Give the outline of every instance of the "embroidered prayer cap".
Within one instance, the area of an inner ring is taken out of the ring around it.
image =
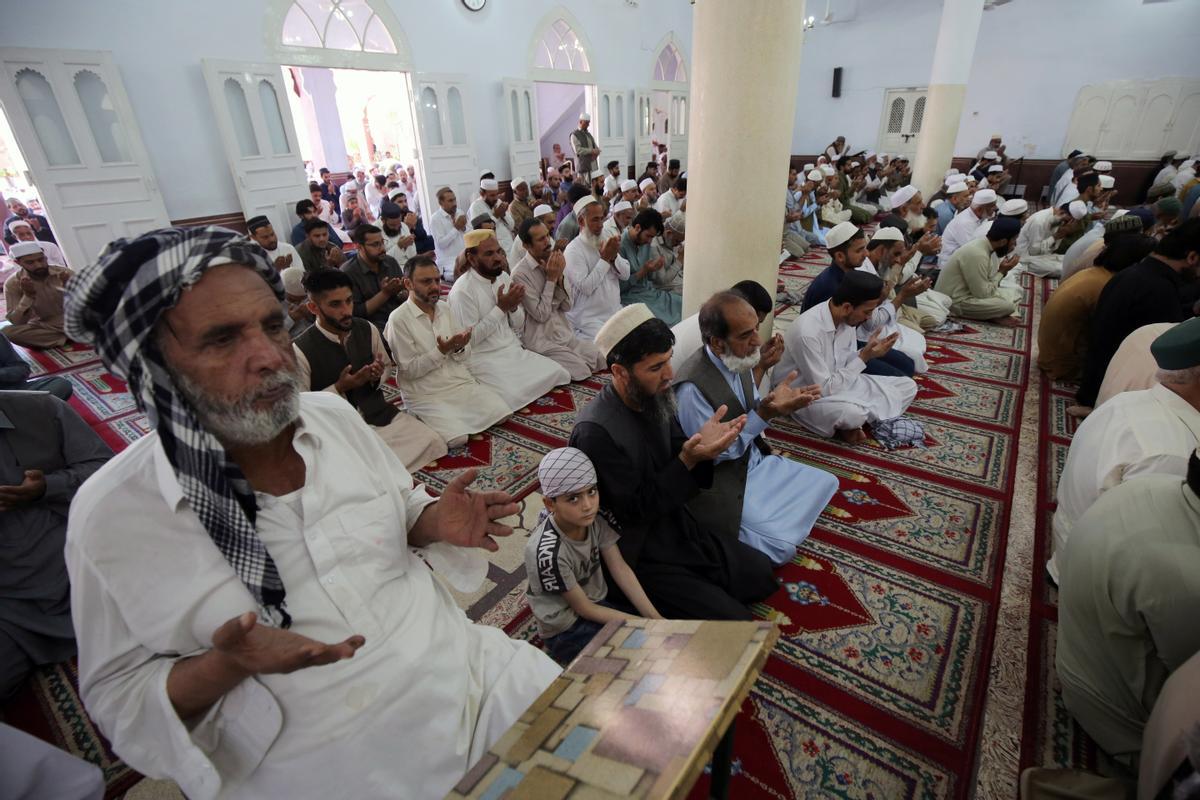
[[[835,248],[843,244],[859,232],[859,228],[849,221],[845,221],[840,223],[832,228],[826,235],[826,246],[829,250]]]
[[[209,269],[224,264],[242,264],[258,274],[281,303],[285,299],[281,278],[261,247],[234,231],[215,226],[162,228],[134,238],[111,241],[96,261],[80,270],[69,282],[64,301],[66,333],[71,339],[94,344],[108,370],[127,381],[132,397],[160,438],[159,443],[176,476],[185,499],[213,541],[260,606],[260,619],[287,628],[291,619],[286,610],[285,591],[276,565],[255,530],[257,504],[247,479],[220,442],[200,421],[195,410],[180,392],[154,340],[159,319],[178,303],[184,290],[200,281]]]
[[[993,150],[989,150],[984,152],[983,158],[987,160],[994,160],[998,158],[997,152]]]
[[[619,184],[619,188],[621,192],[636,190],[638,186],[637,182],[631,179],[626,179]]]
[[[1097,172],[1110,172],[1113,167],[1111,161],[1098,161],[1093,165],[1092,169]]]
[[[655,181],[651,178],[647,177],[642,180],[638,186],[639,189],[643,191],[647,188],[655,185]]]
[[[498,191],[499,185],[495,179],[488,178],[480,180],[480,189],[483,191]]]
[[[884,241],[891,242],[897,241],[904,242],[904,234],[897,228],[889,226],[879,228],[871,239],[871,243]]]
[[[528,183],[525,178],[519,176],[514,178],[510,182],[510,186],[514,189],[518,186],[524,184],[528,187]]]
[[[592,116],[586,112],[582,112],[579,116],[579,121],[590,121]]]
[[[612,214],[614,215],[623,211],[632,210],[633,206],[629,201],[621,200],[612,207]]]
[[[538,473],[541,494],[545,497],[553,499],[594,486],[598,483],[597,475],[594,466],[586,454],[577,448],[564,447],[552,450],[545,455],[539,464]]]
[[[988,173],[998,173],[1003,171],[1004,167],[1000,164],[996,164],[988,167]]]
[[[892,208],[896,208],[907,203],[918,194],[917,188],[910,184],[897,188],[889,198]]]
[[[1169,370],[1182,370],[1200,365],[1200,318],[1193,318],[1168,330],[1155,339],[1151,345],[1151,353],[1160,369]]]
[[[836,171],[833,167],[828,164],[822,164],[820,168],[821,171],[825,177],[830,177],[836,175]]]
[[[583,211],[590,205],[598,202],[594,196],[589,194],[582,197],[575,202],[573,206],[573,210],[578,220],[582,215]]]
[[[280,278],[285,291],[288,295],[297,296],[305,295],[306,291],[303,286],[302,282],[305,274],[303,267],[299,266],[292,266],[285,269],[280,272]]]
[[[951,195],[968,191],[968,187],[966,183],[962,181],[956,181],[948,186],[946,190],[946,195]]]
[[[466,249],[473,249],[487,239],[495,236],[494,231],[487,229],[480,229],[467,232],[464,236],[464,242]]]
[[[1140,217],[1135,214],[1127,213],[1122,213],[1106,222],[1104,226],[1105,235],[1123,233],[1140,233],[1143,229],[1143,222]]]
[[[43,253],[43,249],[38,241],[21,241],[11,246],[9,250],[10,257],[16,260],[26,256]]]
[[[981,189],[975,193],[972,199],[972,206],[980,206],[996,202],[997,198],[996,192],[990,189]]]
[[[547,204],[543,203],[538,205],[534,208],[533,215],[536,217],[540,217],[547,214],[554,214],[554,209]]]
[[[644,323],[656,318],[645,303],[635,303],[621,308],[605,323],[595,336],[594,342],[606,358],[613,349],[635,329]]]
[[[25,227],[33,230],[32,224],[23,219],[18,218],[11,221],[8,225],[9,232],[13,232],[16,227]]]
[[[247,231],[252,234],[258,229],[269,226],[272,224],[268,218],[264,215],[259,215],[246,220]]]
[[[1028,209],[1028,203],[1023,199],[1018,198],[1005,201],[999,208],[998,214],[1004,216],[1011,216],[1016,217],[1025,213]]]
[[[1114,188],[1115,184],[1115,179],[1109,175],[1103,174],[1099,176],[1099,180],[1101,188],[1106,190]]]
[[[805,176],[808,181],[819,182],[823,181],[824,177],[824,173],[820,170],[812,169]]]
[[[664,221],[665,228],[682,235],[685,234],[686,220],[686,214],[683,212],[678,212],[673,214]]]

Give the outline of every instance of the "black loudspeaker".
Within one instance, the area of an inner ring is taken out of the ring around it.
[[[840,97],[841,93],[842,72],[843,68],[839,67],[835,67],[833,71],[832,97],[836,98]]]

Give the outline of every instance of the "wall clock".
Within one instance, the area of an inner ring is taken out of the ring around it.
[[[469,10],[475,12],[479,11],[486,5],[486,0],[462,0],[463,5]]]

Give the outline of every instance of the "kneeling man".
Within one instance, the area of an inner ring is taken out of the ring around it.
[[[720,532],[766,553],[776,565],[789,562],[836,490],[839,482],[831,473],[772,454],[762,435],[772,419],[790,414],[821,397],[818,386],[793,388],[789,384],[797,375],[789,374],[771,391],[761,398],[753,376],[761,355],[757,313],[741,295],[724,290],[706,302],[698,314],[704,345],[687,357],[674,378],[679,420],[685,437],[697,434],[718,407],[726,407],[725,420],[746,415],[746,424],[732,445],[715,458],[713,486],[688,503],[691,511]]]
[[[512,531],[494,521],[518,511],[506,493],[468,491],[473,471],[455,478],[437,501],[424,491],[352,407],[327,393],[302,393],[284,321],[281,281],[260,247],[223,228],[166,228],[114,243],[73,281],[67,297],[67,329],[73,338],[95,344],[109,370],[123,377],[155,430],[114,458],[80,488],[70,509],[66,550],[79,652],[80,691],[88,712],[120,757],[145,775],[173,779],[190,798],[365,796],[443,797],[560,672],[547,656],[497,629],[473,625],[410,547],[422,548],[431,562],[468,559]]]
[[[1021,323],[1014,315],[1023,290],[1000,285],[1003,279],[1018,264],[1019,256],[1012,251],[1020,231],[1020,221],[1011,217],[997,217],[984,238],[973,239],[957,250],[941,270],[935,288],[951,298],[951,314],[964,318],[996,322],[1007,327],[1015,327]]]

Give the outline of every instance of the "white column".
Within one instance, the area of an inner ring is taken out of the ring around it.
[[[707,298],[741,280],[755,279],[775,296],[798,81],[805,4],[796,0],[696,0],[694,5],[692,71],[690,89],[686,258],[684,273],[684,316],[695,313]]]
[[[912,181],[926,198],[939,189],[945,172],[950,166],[963,108],[964,99],[983,11],[983,0],[944,0],[926,103],[913,171]]]
[[[313,152],[314,167],[318,169],[326,165],[333,173],[344,173],[348,171],[346,147],[337,104],[337,92],[332,72],[323,68],[302,68],[305,95],[302,99]]]

